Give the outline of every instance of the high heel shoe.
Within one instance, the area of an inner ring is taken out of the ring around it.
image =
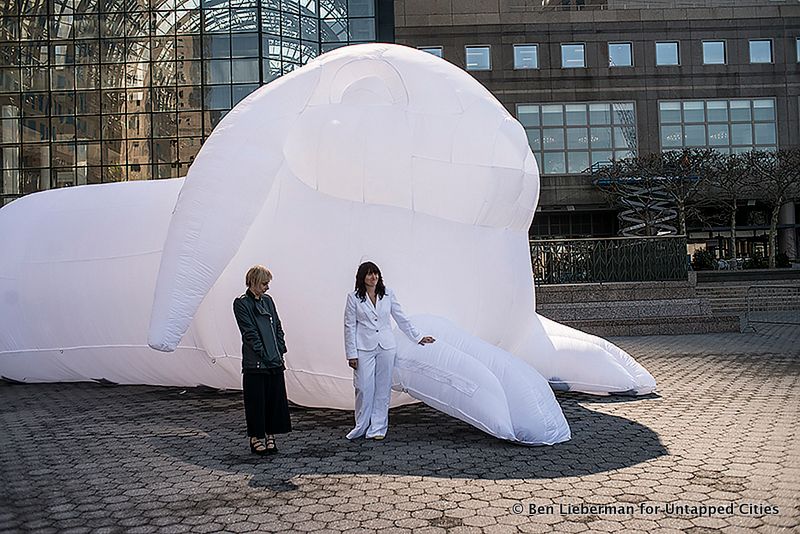
[[[261,439],[250,437],[250,449],[252,453],[259,455],[264,455],[267,453],[267,449]]]
[[[265,448],[266,454],[276,454],[278,451],[275,440],[274,436],[267,436],[266,441],[266,446]]]

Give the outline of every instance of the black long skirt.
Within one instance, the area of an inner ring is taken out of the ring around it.
[[[244,405],[247,428],[247,435],[251,437],[263,438],[267,435],[287,433],[291,431],[291,423],[285,384],[283,370],[275,373],[243,373],[243,387]]]

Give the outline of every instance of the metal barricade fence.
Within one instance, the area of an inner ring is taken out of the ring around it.
[[[800,325],[800,286],[794,285],[755,285],[748,287],[746,301],[747,299],[746,322],[749,327],[758,324]]]

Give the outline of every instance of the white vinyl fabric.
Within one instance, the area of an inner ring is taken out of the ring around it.
[[[652,376],[623,351],[608,342],[541,318],[536,313],[527,234],[538,199],[538,171],[522,126],[469,74],[440,58],[398,45],[374,44],[338,48],[253,93],[228,114],[204,145],[185,179],[77,187],[34,194],[15,201],[0,210],[0,376],[26,382],[101,379],[123,383],[240,388],[240,337],[231,310],[232,299],[244,291],[244,272],[255,263],[267,264],[275,276],[270,288],[287,335],[287,383],[290,400],[301,405],[353,409],[352,375],[343,358],[342,310],[360,260],[367,256],[378,264],[409,315],[440,317],[473,343],[468,351],[449,341],[432,350],[438,361],[482,361],[468,375],[493,374],[489,356],[519,369],[511,354],[532,366],[556,388],[596,393],[648,394],[656,388]],[[554,423],[539,430],[510,418],[494,435],[523,442],[554,443],[569,433]],[[534,378],[538,396],[528,404],[544,407],[555,420],[563,417]],[[500,380],[490,396],[521,395],[518,383]],[[407,393],[397,393],[393,405],[414,401]],[[434,391],[415,391],[417,398],[440,399]],[[486,414],[473,418],[489,428]]]

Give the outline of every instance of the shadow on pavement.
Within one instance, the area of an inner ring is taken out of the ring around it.
[[[352,413],[334,410],[294,408],[292,414],[294,430],[290,435],[278,436],[279,454],[272,456],[258,457],[250,453],[243,432],[237,433],[243,426],[243,414],[239,394],[210,394],[213,405],[225,398],[225,407],[212,408],[201,399],[209,393],[188,393],[197,401],[190,404],[196,409],[219,415],[203,417],[206,427],[199,430],[209,438],[162,435],[150,439],[150,446],[158,452],[204,468],[251,476],[250,485],[277,492],[295,489],[292,478],[301,475],[371,474],[493,480],[571,477],[603,472],[637,464],[667,454],[656,433],[643,425],[627,419],[594,411],[583,406],[588,403],[637,402],[629,397],[599,397],[570,393],[558,394],[558,398],[572,431],[571,441],[553,446],[528,447],[498,440],[468,425],[421,404],[396,408],[391,411],[389,433],[384,441],[360,440],[350,442],[343,437],[352,426]]]

